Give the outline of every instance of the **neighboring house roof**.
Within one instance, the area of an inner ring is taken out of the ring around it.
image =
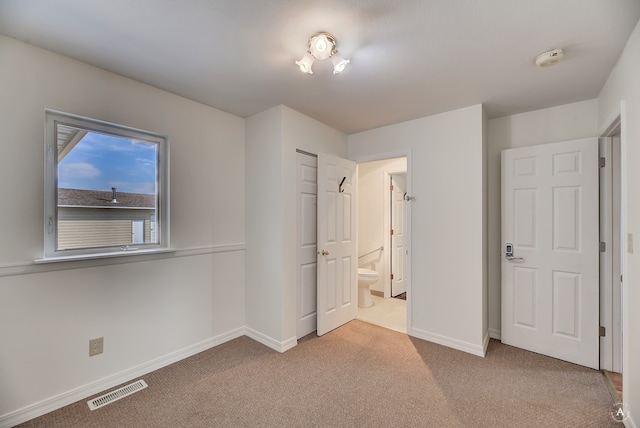
[[[155,194],[130,193],[126,192],[116,192],[116,203],[112,202],[113,191],[86,190],[58,188],[58,206],[77,207],[123,208],[155,209]]]

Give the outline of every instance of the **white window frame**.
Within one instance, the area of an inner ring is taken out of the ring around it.
[[[163,252],[170,251],[169,234],[169,142],[168,136],[98,120],[49,109],[45,109],[44,174],[44,257],[36,262],[44,263],[54,261],[59,261],[131,255],[146,253]],[[158,144],[156,188],[156,235],[159,239],[158,243],[137,244],[133,247],[120,245],[96,248],[57,249],[58,205],[57,197],[58,193],[58,164],[56,127],[58,123],[64,124],[85,130]]]

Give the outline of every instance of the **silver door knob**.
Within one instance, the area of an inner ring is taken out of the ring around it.
[[[330,253],[326,250],[322,250],[321,254],[324,256],[330,255],[328,254]]]

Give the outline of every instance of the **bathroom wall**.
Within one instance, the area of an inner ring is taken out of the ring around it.
[[[389,190],[388,173],[406,172],[407,164],[407,158],[396,158],[376,161],[365,162],[358,164],[358,254],[361,256],[383,246],[383,252],[378,252],[359,258],[359,266],[376,270],[380,275],[376,284],[371,285],[371,290],[384,293],[386,288],[388,295],[390,274],[389,257],[390,252],[388,223],[389,219]]]

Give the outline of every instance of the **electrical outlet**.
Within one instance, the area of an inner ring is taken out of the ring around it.
[[[104,340],[103,336],[98,338],[92,339],[89,342],[89,357],[94,356],[103,353]]]

